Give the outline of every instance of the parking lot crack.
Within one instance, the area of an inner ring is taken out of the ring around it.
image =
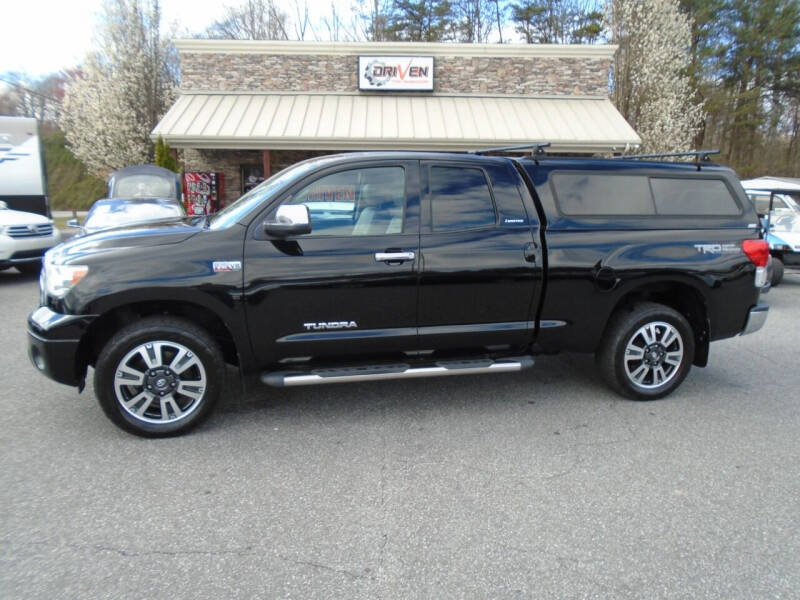
[[[354,579],[375,579],[374,577],[344,569],[333,567],[325,564],[312,561],[295,559],[280,555],[279,556],[280,559],[299,566],[303,566],[315,568],[333,572],[336,573],[347,576]]]
[[[163,549],[133,550],[109,545],[97,544],[86,545],[84,544],[70,543],[63,546],[75,550],[87,552],[108,553],[114,554],[126,558],[135,558],[157,556],[221,556],[230,555],[243,557],[248,556],[264,557],[266,553],[252,545],[235,548],[207,549],[177,549],[173,550]],[[346,569],[339,568],[315,561],[293,558],[283,555],[274,555],[281,560],[298,566],[309,567],[334,572],[355,579],[375,579],[372,576]],[[28,545],[51,547],[55,548],[61,545],[40,541],[28,542]]]
[[[240,548],[213,549],[201,550],[189,549],[167,550],[162,549],[138,550],[134,551],[112,546],[98,545],[67,544],[66,546],[71,549],[89,551],[114,553],[124,557],[161,556],[203,555],[214,556],[233,555],[242,556],[261,555],[264,553],[256,551],[252,545]]]

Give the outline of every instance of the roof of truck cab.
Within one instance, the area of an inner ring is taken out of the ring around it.
[[[443,161],[468,161],[478,163],[508,164],[514,161],[527,168],[543,167],[549,170],[556,168],[579,170],[628,170],[632,169],[673,171],[678,172],[696,172],[699,164],[694,162],[661,161],[617,158],[593,158],[541,156],[534,159],[528,156],[524,157],[451,152],[401,151],[363,151],[328,155],[307,159],[302,163],[311,163],[321,166],[331,166],[362,161],[430,160]],[[728,167],[714,163],[699,163],[701,171],[730,174],[734,172]]]
[[[331,159],[344,161],[351,160],[374,160],[378,159],[395,160],[399,159],[404,160],[456,160],[473,159],[478,160],[493,159],[499,162],[507,161],[512,157],[500,156],[491,156],[466,152],[442,152],[420,151],[361,151],[359,152],[349,152],[327,155],[311,159],[308,161],[321,160],[331,160]]]

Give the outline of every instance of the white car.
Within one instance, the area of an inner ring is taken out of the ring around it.
[[[39,272],[41,265],[41,259],[44,252],[62,241],[60,231],[54,226],[54,222],[46,217],[38,214],[9,209],[4,201],[0,201],[0,270],[14,267],[24,274],[35,274]]]

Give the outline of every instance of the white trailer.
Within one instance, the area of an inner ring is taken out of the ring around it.
[[[46,173],[37,120],[33,118],[0,116],[0,198],[11,209],[51,216],[47,193]]]

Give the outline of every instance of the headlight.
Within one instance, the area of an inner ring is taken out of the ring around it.
[[[46,259],[44,263],[44,267],[40,281],[40,285],[43,293],[58,298],[62,297],[84,277],[85,277],[89,270],[88,266],[84,265],[62,265],[54,264]]]

